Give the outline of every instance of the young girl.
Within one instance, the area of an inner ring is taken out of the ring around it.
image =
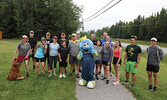
[[[110,74],[110,70],[111,62],[113,54],[113,50],[111,46],[110,48],[110,42],[108,41],[106,41],[106,45],[102,50],[102,62],[104,70],[105,77],[101,80],[107,79],[106,84],[109,84],[109,80],[110,76],[109,78]]]
[[[40,61],[43,69],[42,73],[43,71],[43,76],[45,76],[45,65],[44,61],[45,61],[44,57],[44,53],[45,55],[47,51],[47,45],[45,45],[46,40],[43,36],[41,39],[41,43],[36,46],[34,50],[35,57],[36,63],[38,74],[37,78],[38,77],[40,77],[41,76],[39,66],[39,59]]]
[[[101,53],[100,55],[102,48],[100,45],[101,45],[101,41],[99,40],[97,40],[96,45],[94,47],[98,54],[99,55],[94,58],[95,60],[96,68],[95,73],[95,77],[98,81],[99,80],[98,75],[98,69],[100,65],[101,61]]]
[[[16,57],[16,55],[19,50],[18,58],[18,62],[20,62],[20,65],[23,61],[24,59],[26,68],[27,76],[28,78],[29,76],[29,61],[30,59],[29,54],[32,50],[30,44],[28,42],[28,37],[25,35],[23,35],[22,40],[18,45],[15,51],[14,56],[14,60]]]
[[[50,61],[49,65],[50,63],[49,67],[50,65],[50,75],[47,77],[51,77],[52,75],[52,64],[54,60],[54,76],[58,76],[56,74],[56,67],[58,55],[58,50],[60,47],[58,43],[57,42],[57,36],[54,36],[53,39],[53,43],[50,44],[49,49]]]
[[[60,63],[59,61],[60,67],[60,74],[59,78],[63,78],[62,77],[66,78],[65,73],[65,68],[67,67],[67,63],[69,58],[69,50],[67,46],[66,45],[66,41],[63,41],[62,46],[59,50],[59,57]]]
[[[113,62],[116,73],[116,79],[114,83],[112,84],[114,85],[118,85],[120,80],[120,73],[119,69],[120,71],[121,61],[122,53],[121,42],[118,40],[116,40],[115,44],[114,57]]]

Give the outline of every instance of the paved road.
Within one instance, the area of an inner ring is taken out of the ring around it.
[[[106,81],[99,79],[101,80],[96,80],[96,87],[93,89],[89,89],[85,87],[79,86],[78,83],[79,79],[78,78],[76,82],[77,86],[76,91],[76,96],[78,100],[136,100],[133,96],[131,92],[127,91],[129,90],[127,89],[122,85],[121,84],[117,86],[113,86],[111,80],[113,79],[110,79],[110,83],[108,84],[105,83]],[[99,76],[101,76],[100,74]]]
[[[142,51],[144,51],[145,53],[146,49],[147,48],[149,47],[145,45],[138,45],[141,47]],[[164,55],[167,56],[167,48],[165,48],[161,47],[164,52]],[[121,43],[123,47],[125,47],[130,44],[126,43]],[[115,43],[113,42],[112,42],[113,44]]]

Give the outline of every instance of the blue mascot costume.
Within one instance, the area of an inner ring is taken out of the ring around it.
[[[95,88],[96,85],[93,73],[94,73],[94,67],[95,65],[93,56],[97,56],[98,55],[95,49],[94,48],[92,41],[85,36],[81,38],[80,41],[79,47],[80,51],[77,57],[80,61],[81,60],[82,71],[81,78],[83,78],[79,80],[79,85],[83,86],[87,86],[89,88]]]

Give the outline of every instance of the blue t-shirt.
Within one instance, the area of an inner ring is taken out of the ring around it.
[[[102,45],[102,47],[106,47],[106,42],[103,42]],[[113,47],[113,43],[111,41],[110,43],[110,47]]]
[[[58,50],[60,47],[58,43],[54,44],[55,43],[51,43],[49,47],[50,47],[50,56],[58,56]]]
[[[102,39],[100,40],[102,44],[104,44],[102,43],[107,41],[105,39]],[[111,43],[111,40],[110,41]]]
[[[37,58],[44,58],[45,45],[43,46],[42,47],[40,43],[39,46],[36,51],[35,56]]]

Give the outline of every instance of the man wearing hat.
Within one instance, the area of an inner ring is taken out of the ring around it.
[[[152,91],[152,92],[156,92],[157,91],[158,79],[159,66],[160,62],[163,58],[163,51],[157,44],[156,46],[157,42],[157,39],[155,38],[151,38],[151,44],[147,49],[147,55],[148,53],[147,60],[147,66],[146,70],[148,74],[149,86],[147,89],[147,90],[152,90]],[[154,81],[154,86],[153,90],[152,89],[152,73],[155,80]]]
[[[71,71],[69,75],[70,76],[72,76],[73,69],[75,68],[75,63],[77,66],[77,78],[79,78],[79,63],[77,57],[77,56],[79,52],[79,47],[78,49],[79,43],[79,42],[76,37],[76,34],[73,33],[72,35],[72,39],[73,40],[69,41],[68,49],[69,47],[70,53],[70,57],[69,62],[71,66]]]
[[[49,49],[50,43],[54,42],[53,41],[50,37],[50,33],[48,31],[46,34],[46,42],[48,49],[47,47],[47,52],[45,56],[45,63],[46,65],[46,61],[47,59],[48,71],[49,72],[50,72],[49,67],[50,69],[49,64],[50,61],[49,56]]]
[[[29,34],[30,37],[29,38],[28,42],[30,43],[32,51],[32,54],[29,56],[32,57],[33,65],[33,70],[36,71],[35,66],[35,59],[33,55],[34,50],[35,46],[36,48],[37,42],[36,38],[34,38],[34,31],[30,31]]]

